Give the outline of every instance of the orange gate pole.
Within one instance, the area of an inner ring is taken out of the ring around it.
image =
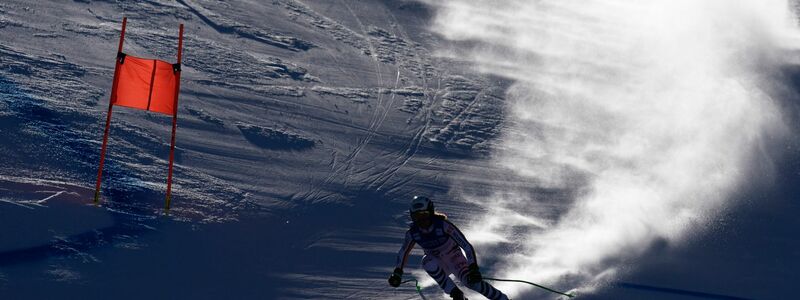
[[[174,155],[175,142],[177,121],[178,101],[180,86],[181,63],[182,51],[183,28],[183,24],[180,24],[179,29],[179,35],[177,59],[176,67],[174,67],[176,75],[176,83],[174,101],[174,106],[172,125],[172,131],[170,153],[170,158],[168,174],[166,198],[165,203],[165,210],[168,211],[170,207],[171,199],[171,192],[173,171]]]
[[[119,61],[123,46],[127,18],[123,17],[122,27],[120,37],[118,49],[117,59],[115,63],[115,68],[111,94],[109,101],[106,123],[100,157],[94,200],[95,205],[99,204],[99,200],[101,184],[102,172],[103,171],[105,155],[107,147],[107,142],[110,129],[110,124],[114,99],[113,98],[116,92],[119,69]]]

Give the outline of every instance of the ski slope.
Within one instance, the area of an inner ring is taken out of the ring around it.
[[[659,77],[640,76],[625,84],[603,75],[577,76],[596,70],[626,72],[659,58],[655,48],[638,49],[653,56],[617,56],[616,48],[639,36],[604,27],[595,13],[629,13],[573,3],[530,18],[514,14],[531,10],[522,2],[492,3],[413,1],[218,1],[196,0],[123,2],[107,1],[10,1],[0,4],[0,188],[0,298],[171,299],[420,299],[412,284],[394,290],[386,282],[407,225],[406,207],[412,195],[425,194],[463,230],[477,249],[484,275],[536,281],[561,290],[578,289],[581,299],[786,298],[799,260],[793,233],[800,177],[795,49],[787,46],[765,68],[733,78],[752,85],[772,107],[740,105],[741,113],[713,119],[732,106],[692,106],[697,95],[685,103],[687,114],[674,113],[659,125],[690,124],[676,129],[701,135],[706,124],[733,124],[734,130],[715,132],[698,156],[680,161],[683,169],[698,160],[731,167],[738,176],[722,189],[708,189],[701,179],[718,175],[719,168],[688,177],[678,171],[648,177],[663,201],[653,207],[668,213],[659,218],[629,202],[609,202],[597,195],[597,206],[616,205],[610,218],[569,227],[562,220],[592,215],[580,212],[595,184],[612,180],[594,175],[610,170],[629,182],[643,169],[630,168],[631,160],[608,158],[607,131],[627,132],[642,140],[654,129],[600,121],[579,103],[593,97],[614,98],[618,85],[629,91],[628,105],[653,92],[670,93],[678,88],[652,89],[635,85],[641,79],[657,86]],[[171,121],[170,117],[115,106],[99,206],[91,205],[122,16],[128,17],[124,53],[173,62],[178,24],[186,26],[171,214],[163,215]],[[616,239],[601,248],[591,241],[620,233],[601,234],[624,214],[650,219],[647,234]],[[418,278],[427,299],[448,299],[418,266],[421,250],[415,250],[404,279]],[[634,112],[600,102],[590,103],[619,118],[649,118],[669,108],[629,105]],[[517,299],[556,299],[554,295],[512,283],[496,285]],[[672,203],[688,209],[688,220],[700,213],[696,231],[672,225]],[[744,39],[741,53],[750,54],[774,31],[756,26]],[[666,166],[678,158],[656,147],[643,149],[636,162],[663,158]],[[542,106],[538,88],[558,95],[578,95],[570,107],[549,97]],[[682,195],[659,182],[691,178]],[[771,124],[767,127],[750,126],[756,138],[740,139],[740,125]],[[668,135],[655,137],[665,145],[696,145]],[[570,130],[598,144],[560,139]],[[751,16],[722,9],[731,22]],[[595,53],[609,59],[598,63],[580,59]],[[586,40],[598,48],[569,51]],[[569,29],[599,31],[607,35],[582,35]],[[588,116],[589,121],[564,124],[563,120]],[[736,94],[741,103],[752,104],[752,96]],[[781,35],[766,40],[794,45]],[[744,150],[728,161],[732,145]],[[562,45],[556,37],[575,38]],[[667,61],[661,71],[672,74]],[[481,298],[468,290],[469,299]]]

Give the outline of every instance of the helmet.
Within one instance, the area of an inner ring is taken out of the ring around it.
[[[412,214],[419,211],[429,211],[432,215],[434,212],[434,205],[432,201],[428,198],[423,196],[414,196],[409,209],[409,213]]]

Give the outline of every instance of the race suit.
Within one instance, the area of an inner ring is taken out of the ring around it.
[[[467,278],[469,265],[477,262],[476,254],[472,246],[458,228],[444,217],[436,215],[432,219],[432,224],[428,229],[422,229],[412,223],[405,236],[405,241],[398,254],[396,268],[402,269],[407,261],[408,256],[415,244],[419,244],[424,250],[422,265],[424,269],[438,284],[449,295],[457,287],[449,275],[452,274],[466,286],[492,300],[508,300],[507,296],[483,280],[473,284],[468,284]]]

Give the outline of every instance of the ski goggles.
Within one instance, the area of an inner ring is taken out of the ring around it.
[[[411,216],[412,220],[418,220],[430,217],[431,213],[429,211],[425,210],[421,211],[418,211],[411,213]]]

